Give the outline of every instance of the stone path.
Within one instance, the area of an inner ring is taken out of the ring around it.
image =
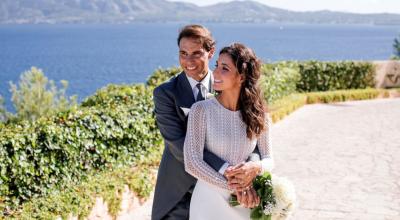
[[[354,219],[371,220],[400,220],[400,98],[326,104],[317,104],[304,106],[281,121],[273,125],[272,136],[273,151],[276,164],[275,174],[288,177],[295,185],[298,198],[298,205],[291,219],[299,220],[340,219],[350,220]],[[152,201],[150,199],[146,204],[144,214],[140,219],[150,219],[149,215]]]

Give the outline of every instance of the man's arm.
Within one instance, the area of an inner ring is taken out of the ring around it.
[[[168,146],[170,151],[177,160],[183,163],[183,149],[186,132],[182,123],[179,119],[173,100],[165,94],[165,92],[160,86],[153,91],[153,98],[155,106],[155,112],[157,124],[161,134]],[[225,161],[220,158],[207,150],[204,150],[204,161],[209,164],[212,168],[218,172],[225,163]]]
[[[153,99],[155,106],[155,113],[157,125],[164,140],[170,151],[177,160],[183,163],[183,148],[186,131],[185,132],[184,126],[181,121],[180,121],[175,108],[173,100],[169,97],[161,87],[157,87],[153,92]]]
[[[216,171],[222,174],[223,175],[226,168],[227,168],[229,164],[216,155],[209,151],[205,148],[204,152],[203,153],[203,160],[208,164]],[[224,169],[220,169],[224,167]]]

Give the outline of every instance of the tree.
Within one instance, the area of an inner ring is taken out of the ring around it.
[[[394,39],[393,47],[394,49],[394,53],[397,58],[400,58],[400,34],[399,37]]]
[[[0,94],[0,123],[5,122],[7,119],[7,113],[3,104],[4,104],[4,100]]]
[[[56,112],[64,110],[77,105],[76,102],[77,97],[73,96],[68,98],[64,96],[69,83],[65,80],[61,80],[62,88],[58,90],[53,80],[49,80],[44,74],[41,69],[37,69],[36,67],[32,67],[31,70],[25,72],[20,76],[19,87],[11,82],[10,84],[12,95],[11,99],[17,112],[17,118],[33,121],[43,116]]]

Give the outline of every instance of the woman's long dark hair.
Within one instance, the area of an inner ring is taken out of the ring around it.
[[[246,130],[247,136],[250,139],[257,137],[266,129],[265,118],[266,117],[265,112],[266,108],[262,97],[261,90],[258,84],[261,72],[261,61],[256,56],[253,50],[239,43],[235,43],[222,49],[218,55],[225,54],[230,56],[238,71],[244,78],[241,87],[239,99],[239,110],[240,110],[242,119],[247,126]]]

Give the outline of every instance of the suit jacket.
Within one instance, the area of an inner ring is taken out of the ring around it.
[[[165,147],[159,168],[152,211],[152,220],[157,220],[163,218],[182,198],[188,191],[192,189],[196,182],[196,179],[186,172],[184,168],[183,147],[186,134],[187,116],[183,109],[190,109],[195,100],[190,84],[184,72],[157,87],[153,92],[156,119],[158,127],[164,139]],[[206,150],[204,152],[204,160],[217,171],[220,169],[225,162],[217,156]]]

